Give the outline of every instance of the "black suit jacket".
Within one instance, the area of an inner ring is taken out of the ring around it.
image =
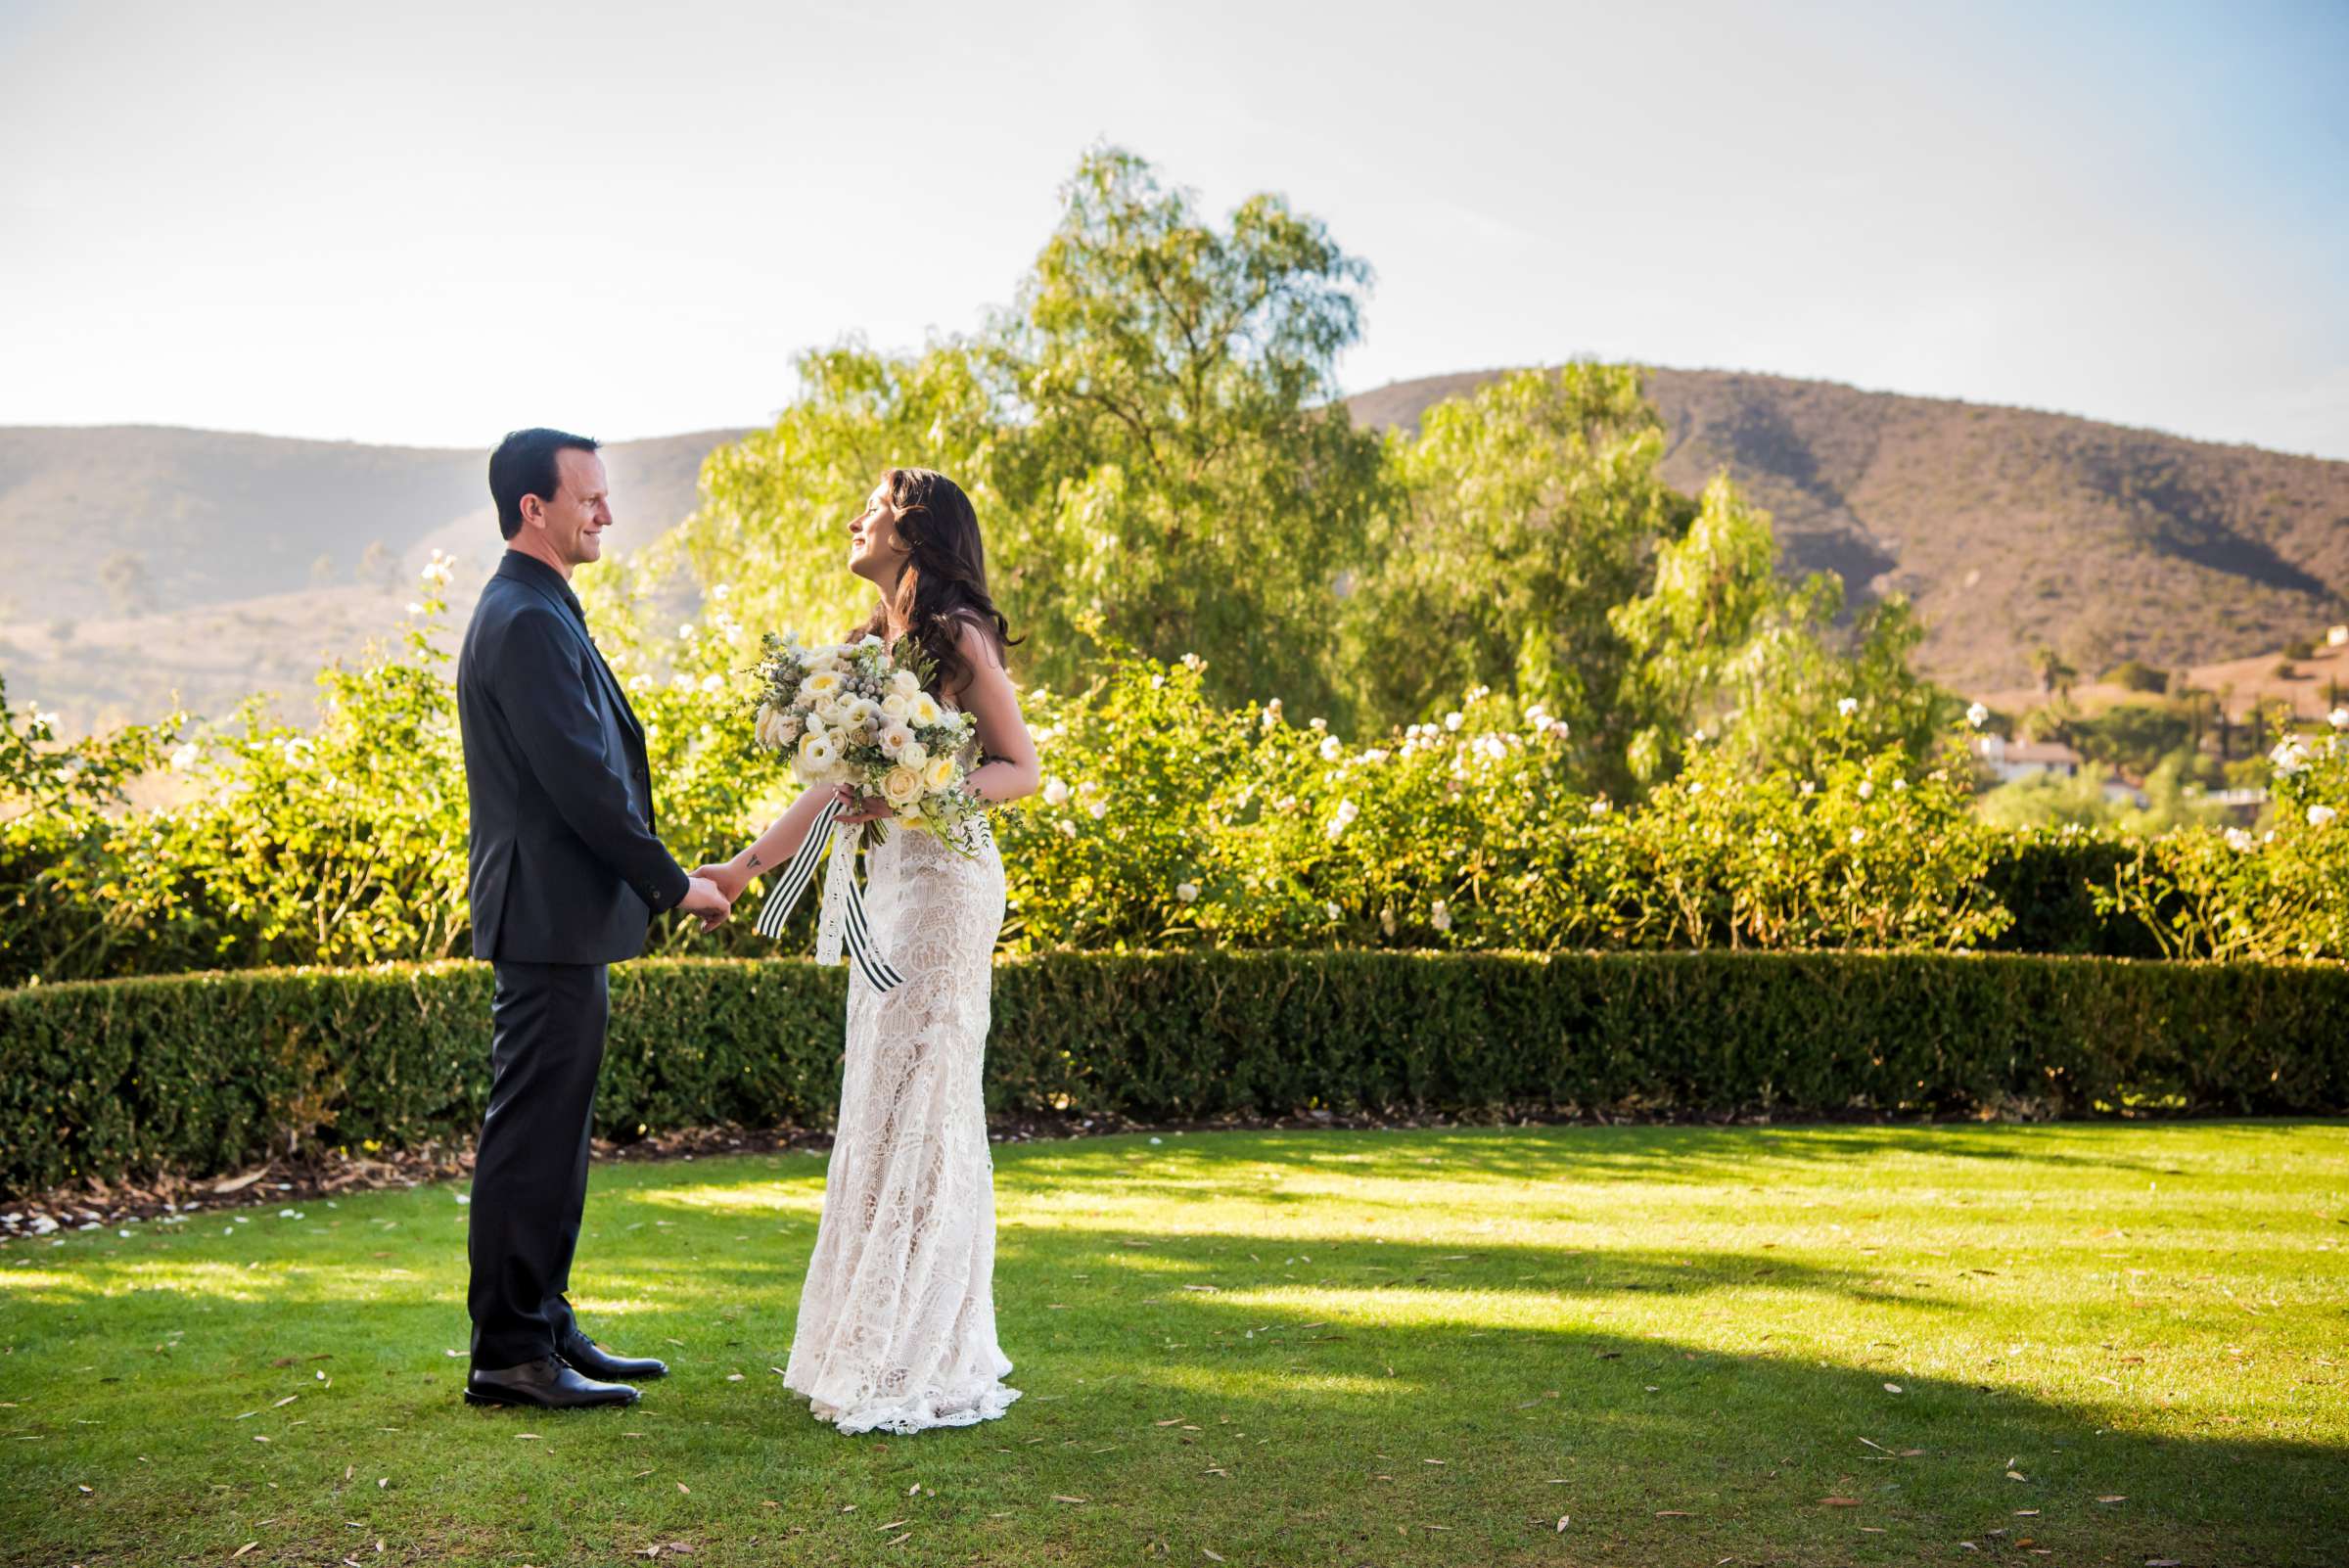
[[[476,605],[457,664],[457,697],[470,807],[470,905],[476,958],[593,965],[639,955],[654,912],[674,907],[686,895],[689,877],[657,839],[644,735],[622,690],[589,638],[576,599],[560,573],[531,557],[509,550]]]

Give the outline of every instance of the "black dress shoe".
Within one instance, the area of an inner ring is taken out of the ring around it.
[[[618,1357],[605,1352],[575,1326],[556,1340],[559,1358],[574,1368],[591,1378],[614,1380],[664,1377],[668,1369],[664,1361],[656,1359]]]
[[[633,1404],[640,1398],[637,1390],[625,1384],[591,1380],[555,1357],[548,1357],[513,1367],[498,1369],[472,1368],[463,1394],[467,1404],[479,1406],[518,1406],[554,1409],[579,1408]]]

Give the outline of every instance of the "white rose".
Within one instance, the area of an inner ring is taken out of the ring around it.
[[[1860,799],[1865,800],[1871,799],[1874,792],[1872,781],[1863,780],[1857,788],[1857,793]]]
[[[1343,752],[1343,746],[1336,736],[1326,736],[1317,749],[1323,761],[1335,761]]]
[[[1074,838],[1077,833],[1076,824],[1071,820],[1065,817],[1058,820],[1056,825],[1059,832],[1064,836]]]
[[[1846,697],[1838,700],[1836,707],[1839,715],[1847,717],[1855,715],[1861,705],[1856,698]]]
[[[917,726],[930,726],[939,723],[943,715],[943,710],[937,701],[927,693],[916,693],[909,701],[907,717]]]
[[[1106,802],[1101,800],[1094,800],[1087,808],[1090,816],[1097,820],[1105,816],[1108,807]]]
[[[2328,714],[2328,722],[2334,730],[2349,730],[2349,707],[2337,707]]]
[[[899,751],[898,760],[901,764],[918,770],[924,767],[930,760],[929,751],[917,740],[912,740]]]
[[[1188,882],[1177,883],[1174,893],[1179,902],[1187,904],[1195,901],[1199,896],[1199,889],[1196,884]]]
[[[2278,772],[2286,776],[2296,773],[2307,766],[2310,761],[2310,754],[2297,738],[2287,738],[2277,745],[2270,754],[2270,759]]]
[[[895,759],[902,759],[907,749],[915,744],[912,731],[901,722],[886,724],[879,733],[877,740],[883,751]]]
[[[1965,715],[1968,726],[1978,728],[1985,723],[1990,715],[1990,711],[1981,702],[1974,702],[1968,708]]]
[[[1339,921],[1342,917],[1343,912],[1339,904],[1335,902],[1327,902],[1324,907],[1327,918],[1333,922]]]
[[[780,728],[783,721],[782,713],[770,706],[761,706],[758,713],[755,728],[755,736],[759,744],[770,750],[780,749],[783,742],[780,735]]]
[[[958,775],[958,770],[952,758],[941,758],[931,759],[923,772],[923,780],[926,788],[933,793],[943,793],[953,785]]]
[[[881,699],[879,706],[881,714],[894,720],[901,720],[907,716],[909,704],[905,695],[898,691],[892,691]]]
[[[1864,829],[1855,826],[1850,833],[1850,843],[1856,847],[1861,845],[1865,842],[1865,834]]]
[[[1070,788],[1064,780],[1056,776],[1046,780],[1042,793],[1045,803],[1055,807],[1066,806],[1071,796]]]
[[[804,683],[812,696],[840,693],[843,685],[843,678],[837,671],[825,669],[809,675]]]
[[[922,792],[921,776],[911,767],[901,765],[891,768],[882,781],[882,794],[892,807],[900,808],[917,800]]]
[[[1461,728],[1464,721],[1464,715],[1456,711],[1447,713],[1443,725],[1447,731],[1455,732]]]
[[[1438,899],[1432,903],[1430,918],[1430,922],[1438,932],[1448,932],[1451,928],[1451,922],[1448,907],[1444,900]]]
[[[2239,827],[2231,827],[2226,830],[2224,837],[2227,844],[2231,849],[2238,853],[2248,853],[2255,847],[2256,841],[2249,832]]]
[[[2312,805],[2307,808],[2306,817],[2311,826],[2322,826],[2333,820],[2338,813],[2335,807],[2325,805]]]
[[[193,742],[178,747],[170,754],[169,764],[171,770],[183,772],[193,767],[201,758],[201,748]]]
[[[896,693],[910,698],[920,691],[920,679],[912,670],[898,669],[891,676],[891,683]]]

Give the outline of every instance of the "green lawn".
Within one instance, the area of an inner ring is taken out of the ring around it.
[[[675,1371],[635,1409],[557,1416],[463,1407],[463,1210],[446,1186],[267,1209],[0,1247],[0,1562],[122,1564],[236,1562],[610,1562],[675,1542],[689,1563],[1717,1564],[1966,1561],[2319,1565],[2349,1560],[2349,1126],[2235,1123],[2142,1127],[1637,1128],[1130,1136],[998,1148],[1000,1334],[1027,1396],[1003,1421],[917,1437],[844,1439],[812,1420],[778,1381],[819,1204],[822,1160],[790,1154],[599,1169],[574,1294],[589,1326],[621,1351],[668,1356]]]

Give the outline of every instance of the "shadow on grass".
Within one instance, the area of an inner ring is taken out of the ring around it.
[[[1397,1131],[1388,1149],[1383,1134],[1351,1140],[1340,1153],[1320,1131],[1186,1134],[1147,1153],[1195,1165],[1201,1177],[1220,1176],[1221,1165],[1269,1166],[1387,1180],[1487,1180],[1512,1182],[1621,1181],[1764,1186],[1791,1173],[1842,1168],[1876,1160],[1952,1159],[2045,1167],[2087,1175],[2185,1175],[2175,1162],[2070,1149],[2071,1128],[2061,1124],[2033,1127],[1801,1126],[1784,1128],[1596,1127]],[[2196,1130],[2221,1133],[2238,1143],[2246,1160],[2288,1144],[2293,1129],[2203,1123]],[[1175,1197],[1196,1189],[1196,1182],[1122,1175],[1120,1184]],[[1057,1157],[1032,1145],[1022,1149],[1025,1168],[1049,1171]],[[1222,1155],[1217,1144],[1223,1137],[1245,1138],[1244,1153]],[[1090,1162],[1085,1151],[1058,1157]]]
[[[1054,1484],[1087,1496],[1182,1490],[1196,1518],[1278,1560],[1393,1560],[1394,1527],[1448,1531],[1445,1561],[1535,1561],[1554,1511],[1626,1547],[1627,1560],[1689,1561],[1786,1552],[1807,1561],[1896,1560],[1979,1546],[2312,1564],[2339,1561],[2349,1541],[2335,1496],[2349,1473],[2349,1449],[2207,1429],[2180,1437],[2128,1428],[2131,1414],[1953,1378],[1904,1376],[1894,1396],[1879,1370],[1621,1332],[1590,1320],[1610,1296],[1699,1296],[1754,1285],[1813,1294],[1817,1313],[1884,1300],[1957,1311],[1950,1301],[1882,1291],[1869,1271],[1739,1253],[1492,1246],[1445,1255],[1428,1245],[1332,1244],[1326,1235],[1197,1233],[1142,1225],[1125,1233],[1025,1224],[1002,1232],[996,1280],[1003,1339],[1032,1397],[994,1436],[941,1431],[898,1450],[959,1462],[1042,1435]],[[99,1431],[78,1433],[41,1399],[22,1423],[57,1445],[11,1454],[0,1517],[26,1550],[63,1540],[48,1518],[74,1463],[179,1429],[211,1437],[328,1357],[346,1424],[396,1429],[424,1452],[474,1445],[491,1481],[526,1461],[488,1444],[508,1434],[456,1403],[463,1330],[461,1245],[428,1274],[403,1274],[353,1255],[364,1234],[295,1274],[236,1294],[91,1259],[76,1264],[91,1292],[6,1305],[9,1345],[44,1366],[91,1363],[126,1379],[98,1399]],[[877,1465],[878,1447],[849,1444],[814,1423],[760,1368],[782,1360],[813,1223],[797,1211],[745,1245],[722,1215],[667,1237],[612,1230],[582,1255],[580,1299],[616,1298],[589,1321],[621,1349],[676,1358],[680,1376],[648,1392],[648,1409],[700,1425],[707,1471],[735,1467],[754,1496],[775,1476]],[[284,1458],[234,1438],[203,1474],[209,1487],[251,1495]],[[1058,1523],[1067,1540],[1135,1551],[1143,1526],[1109,1511]],[[199,1379],[194,1391],[146,1373],[164,1317],[196,1333],[174,1372]],[[1266,1277],[1290,1251],[1313,1254],[1313,1279]],[[1278,1291],[1359,1292],[1340,1308],[1294,1305]],[[737,1365],[759,1377],[748,1405],[718,1380]],[[462,1522],[457,1502],[414,1498],[404,1505]],[[233,1286],[238,1269],[204,1260],[200,1278]],[[1556,1297],[1558,1312],[1527,1317],[1532,1297]]]

